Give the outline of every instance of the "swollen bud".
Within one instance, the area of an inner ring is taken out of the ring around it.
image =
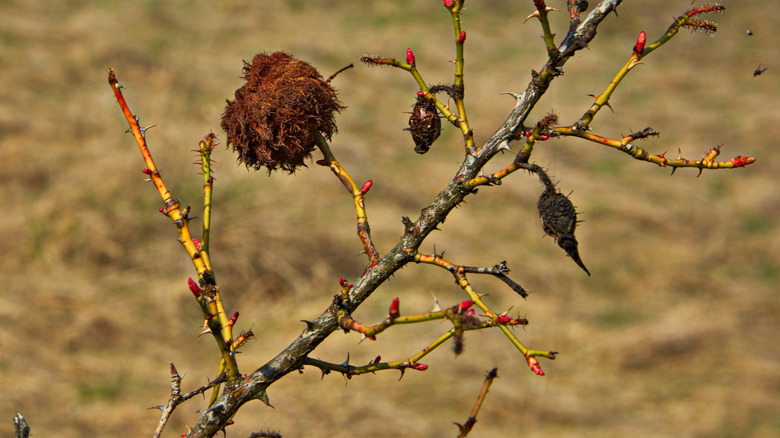
[[[642,30],[638,36],[637,41],[633,49],[633,54],[638,57],[642,56],[642,53],[644,49],[646,42],[646,33]]]
[[[391,305],[389,309],[389,315],[391,319],[394,319],[400,316],[400,301],[397,297],[392,300]]]
[[[360,192],[363,195],[365,195],[370,189],[373,183],[372,184],[372,180],[368,180],[361,189]]]
[[[415,58],[411,48],[408,48],[407,51],[407,63],[411,65],[415,65]]]
[[[531,356],[527,358],[527,360],[528,364],[533,372],[538,375],[540,376],[544,376],[545,374],[542,370],[538,361],[535,357]]]
[[[195,297],[199,297],[202,293],[203,291],[199,286],[192,278],[188,278],[188,286],[191,291]]]
[[[466,32],[462,30],[457,40],[457,42],[462,44],[465,41],[466,37]]]
[[[414,363],[410,365],[410,368],[420,371],[424,371],[428,369],[428,365],[418,363]]]
[[[469,300],[465,300],[458,305],[458,311],[460,312],[464,311],[468,309],[473,305],[473,301]]]

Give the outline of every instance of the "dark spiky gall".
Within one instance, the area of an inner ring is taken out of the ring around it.
[[[345,108],[337,98],[335,91],[313,66],[284,52],[262,53],[255,56],[251,63],[245,61],[243,70],[246,83],[235,92],[235,99],[227,101],[221,124],[226,133],[227,143],[238,155],[238,161],[258,171],[263,166],[270,172],[279,168],[292,174],[299,166],[305,166],[304,160],[310,156],[317,144],[318,136],[329,139],[337,131],[333,115]]]
[[[541,194],[537,205],[543,229],[546,234],[551,236],[556,239],[556,243],[564,250],[569,257],[590,276],[590,273],[583,263],[579,255],[578,248],[578,243],[574,235],[577,222],[577,215],[576,210],[570,199],[559,191],[552,185],[546,187],[545,191]]]
[[[420,95],[413,107],[411,115],[409,119],[409,128],[406,129],[410,131],[415,144],[415,152],[422,154],[426,153],[430,148],[432,144],[439,136],[441,132],[441,122],[435,104],[424,96]]]

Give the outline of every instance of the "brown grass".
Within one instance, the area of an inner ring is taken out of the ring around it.
[[[286,436],[455,436],[454,422],[464,422],[487,370],[500,367],[472,436],[696,437],[773,436],[780,434],[780,370],[778,281],[780,277],[780,209],[776,141],[779,137],[780,15],[772,1],[729,1],[714,38],[685,31],[635,69],[611,102],[616,112],[599,114],[593,129],[610,137],[651,126],[663,134],[642,144],[652,151],[693,158],[719,143],[725,156],[754,155],[760,160],[746,170],[706,172],[697,180],[695,170],[667,171],[595,145],[563,140],[544,143],[534,154],[584,214],[577,232],[581,255],[594,277],[586,277],[542,231],[534,208],[541,187],[534,176],[516,174],[498,188],[487,188],[456,211],[422,250],[444,250],[455,263],[487,266],[506,258],[513,277],[534,293],[524,302],[497,281],[479,278],[474,281],[497,308],[515,306],[532,324],[518,335],[529,347],[561,351],[556,361],[543,361],[544,379],[533,375],[499,332],[467,333],[464,354],[456,359],[447,348],[425,357],[430,369],[423,373],[381,373],[345,381],[335,374],[321,379],[316,369],[287,377],[268,391],[274,410],[257,403],[242,410],[228,434],[241,437],[261,428],[279,429]],[[185,374],[185,391],[214,376],[218,359],[210,339],[196,337],[201,322],[185,281],[193,272],[141,171],[142,163],[106,82],[107,67],[114,67],[142,124],[157,124],[147,135],[164,177],[183,204],[200,205],[198,181],[191,151],[209,130],[217,131],[225,101],[240,84],[242,63],[258,52],[284,50],[310,62],[326,76],[366,53],[400,57],[412,46],[422,73],[432,84],[450,80],[451,30],[446,12],[437,1],[233,2],[227,6],[199,0],[158,2],[9,2],[0,31],[0,154],[3,158],[0,289],[0,429],[8,431],[15,410],[26,415],[36,436],[141,436],[151,433],[160,415],[145,409],[168,399],[168,362]],[[312,319],[329,304],[340,276],[354,280],[363,269],[350,199],[330,172],[313,164],[292,176],[249,172],[221,149],[217,174],[212,255],[228,309],[241,311],[240,328],[254,327],[257,338],[238,359],[245,372],[261,365],[301,332],[301,319]],[[448,126],[428,154],[419,157],[405,128],[415,93],[414,82],[401,71],[363,66],[339,75],[333,83],[347,109],[339,115],[333,151],[357,180],[375,180],[366,204],[377,248],[385,252],[402,233],[401,216],[415,216],[450,177],[461,154],[459,136]],[[501,92],[521,90],[545,58],[537,24],[520,25],[532,2],[468,2],[466,94],[478,143],[499,126],[514,102]],[[651,42],[690,1],[629,2],[603,26],[591,47],[575,57],[538,108],[538,118],[554,108],[566,124],[581,115],[629,54],[640,29]],[[448,274],[429,267],[407,266],[355,315],[369,322],[380,320],[395,295],[406,313],[429,310],[433,293],[444,303],[464,299]],[[380,354],[387,360],[408,357],[443,332],[445,325],[391,329],[374,342],[357,343],[358,335],[337,333],[313,354],[327,361],[364,363]],[[180,436],[206,402],[195,400],[177,411],[166,436]],[[757,79],[751,73],[760,64],[770,69]],[[565,16],[555,16],[562,36]]]

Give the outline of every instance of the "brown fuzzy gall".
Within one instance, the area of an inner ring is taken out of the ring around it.
[[[246,62],[243,70],[246,83],[235,92],[235,100],[228,100],[222,118],[222,127],[227,135],[227,142],[238,155],[238,161],[257,170],[264,166],[270,172],[279,168],[292,174],[298,166],[305,166],[304,160],[310,156],[317,144],[317,135],[329,139],[337,130],[333,114],[345,108],[338,99],[334,90],[311,65],[283,52],[269,53],[256,54],[251,63]]]

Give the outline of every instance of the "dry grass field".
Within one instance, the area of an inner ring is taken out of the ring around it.
[[[467,332],[464,354],[456,358],[447,346],[426,357],[427,372],[386,372],[346,380],[311,369],[286,377],[268,390],[273,409],[259,403],[244,406],[227,436],[242,437],[260,429],[276,429],[286,437],[454,437],[467,416],[487,370],[500,369],[471,437],[770,437],[780,435],[780,165],[777,142],[780,137],[780,8],[774,1],[727,1],[715,36],[683,31],[633,71],[593,126],[596,133],[615,138],[651,125],[662,134],[641,144],[652,152],[697,159],[714,145],[723,144],[723,157],[757,156],[757,164],[733,171],[669,171],[599,145],[566,139],[540,143],[532,159],[545,167],[581,210],[580,252],[593,277],[587,277],[541,230],[535,207],[540,188],[536,177],[518,172],[498,187],[483,188],[452,214],[421,250],[444,250],[452,262],[486,267],[506,259],[514,278],[534,293],[524,301],[495,279],[472,279],[496,309],[513,307],[531,321],[518,335],[528,347],[560,351],[556,361],[541,361],[546,377],[535,376],[499,331]],[[185,284],[194,272],[168,220],[158,213],[159,197],[140,172],[143,164],[105,78],[113,67],[141,124],[156,124],[147,137],[163,176],[176,196],[198,209],[202,198],[192,150],[210,130],[221,136],[220,118],[225,102],[240,84],[242,61],[259,52],[284,50],[312,63],[326,76],[352,62],[357,66],[333,80],[347,109],[339,117],[333,152],[358,181],[375,181],[366,206],[379,252],[390,250],[403,230],[400,217],[416,215],[451,178],[462,155],[460,136],[449,127],[427,155],[417,156],[405,127],[416,89],[408,73],[357,64],[362,53],[401,57],[412,46],[421,72],[431,84],[451,81],[453,51],[450,18],[438,0],[230,1],[35,1],[5,0],[0,27],[0,200],[0,435],[10,437],[14,412],[25,414],[36,437],[151,436],[160,415],[149,407],[168,400],[170,361],[185,375],[184,390],[194,389],[216,374],[218,359],[212,340],[200,336],[200,312]],[[212,257],[228,311],[240,310],[239,328],[253,328],[257,338],[238,359],[244,373],[264,364],[301,332],[301,319],[312,319],[328,306],[342,276],[353,281],[363,270],[351,199],[329,171],[313,164],[292,176],[249,172],[223,147],[218,148]],[[521,91],[546,58],[538,22],[521,23],[533,9],[529,0],[468,0],[465,14],[467,103],[478,143],[485,140],[504,121],[514,102],[503,92]],[[628,2],[602,25],[594,42],[570,61],[532,117],[556,110],[565,124],[577,120],[625,61],[641,29],[652,42],[691,2],[687,0]],[[367,322],[381,321],[393,296],[406,314],[430,310],[433,294],[444,304],[465,299],[449,274],[427,266],[408,266],[376,293],[355,316]],[[406,359],[444,332],[446,323],[391,328],[374,342],[357,343],[360,335],[336,333],[312,355],[332,362],[366,363],[380,353],[385,361]],[[206,401],[196,399],[178,409],[164,436],[182,435]],[[554,15],[558,36],[565,33],[566,15]],[[769,70],[753,78],[759,63]],[[548,0],[563,10],[563,0]]]

